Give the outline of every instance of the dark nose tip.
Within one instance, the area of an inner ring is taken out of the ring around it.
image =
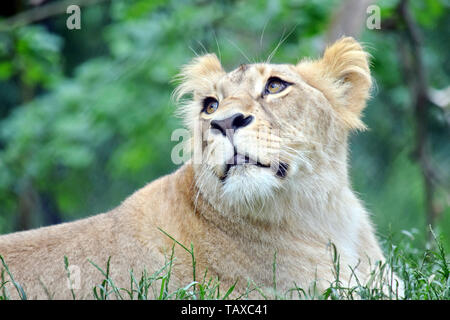
[[[242,113],[238,113],[233,115],[232,116],[222,120],[214,120],[210,122],[211,128],[213,128],[218,130],[225,136],[227,136],[227,132],[229,133],[233,133],[238,129],[244,127],[248,125],[253,121],[254,117],[250,115],[250,116],[245,117]]]

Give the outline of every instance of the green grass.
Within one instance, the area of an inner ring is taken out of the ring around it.
[[[330,244],[332,254],[335,278],[323,292],[318,292],[314,284],[307,289],[298,287],[294,282],[292,288],[285,292],[277,291],[276,270],[277,266],[275,253],[273,259],[273,287],[270,295],[251,281],[248,281],[245,292],[237,297],[235,290],[237,282],[228,288],[222,288],[219,279],[208,277],[207,270],[201,275],[197,274],[194,246],[186,247],[162,230],[160,230],[174,241],[171,252],[163,266],[150,274],[146,269],[138,276],[134,274],[133,269],[129,271],[129,288],[118,288],[110,275],[110,257],[106,264],[106,271],[92,261],[89,262],[103,275],[104,279],[92,288],[92,298],[99,300],[117,299],[146,300],[150,299],[163,300],[175,299],[184,300],[235,299],[247,299],[250,293],[256,292],[263,299],[275,298],[280,299],[384,299],[433,300],[450,300],[450,264],[442,242],[442,238],[435,235],[432,229],[433,242],[428,244],[428,248],[420,249],[412,246],[414,233],[404,231],[400,240],[394,243],[392,236],[385,237],[382,241],[386,256],[386,263],[376,265],[371,275],[369,283],[362,284],[356,279],[356,285],[352,287],[345,286],[339,276],[341,267],[339,261],[339,254],[334,246]],[[170,291],[169,286],[171,279],[173,263],[175,261],[174,250],[175,246],[179,246],[191,255],[192,269],[192,279],[187,279],[185,285]],[[20,299],[27,299],[27,296],[20,284],[16,282],[4,260],[0,255],[0,260],[4,268],[0,276],[0,300],[10,299],[10,296],[6,289],[6,283],[11,282],[19,295]],[[394,271],[404,285],[404,296],[400,297],[397,291],[390,285],[393,281]],[[68,258],[64,256],[64,263],[67,273],[67,277],[70,278]],[[73,300],[77,299],[75,290],[71,290]]]

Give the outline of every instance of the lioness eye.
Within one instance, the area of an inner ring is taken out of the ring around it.
[[[274,77],[272,78],[271,78],[267,81],[265,89],[265,94],[273,94],[278,93],[284,90],[290,83],[287,82],[275,77]]]
[[[218,109],[219,103],[215,98],[209,97],[205,99],[203,103],[203,109],[202,111],[208,114],[212,114],[214,112]]]

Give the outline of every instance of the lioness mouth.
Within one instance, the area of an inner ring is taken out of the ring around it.
[[[252,164],[263,167],[269,167],[268,165],[264,165],[257,161],[256,161],[245,155],[242,155],[238,153],[235,153],[233,157],[228,161],[227,162],[228,165],[233,166],[245,164]]]
[[[235,152],[234,156],[227,161],[223,176],[219,178],[222,182],[225,181],[228,175],[229,171],[232,167],[240,165],[249,164],[257,166],[263,168],[269,168],[272,166],[264,164],[263,164],[258,161],[251,158],[245,155],[240,154],[236,152]],[[283,178],[286,176],[289,165],[285,163],[280,163],[277,171],[276,174],[278,177]]]
[[[235,166],[247,164],[254,165],[264,168],[270,168],[270,165],[265,165],[256,160],[253,159],[245,155],[240,154],[236,152],[235,152],[233,157],[228,160],[227,159],[226,166],[223,176],[219,178],[221,181],[225,181],[228,175],[230,169]]]

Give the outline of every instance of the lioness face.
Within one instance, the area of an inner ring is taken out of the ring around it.
[[[179,96],[192,92],[192,99],[182,107],[183,118],[192,132],[193,163],[199,190],[214,206],[221,207],[225,205],[238,210],[254,210],[260,208],[271,199],[301,183],[302,176],[314,174],[316,167],[328,161],[346,161],[339,158],[337,147],[344,145],[347,130],[346,123],[352,121],[348,114],[339,112],[340,97],[333,96],[336,90],[333,80],[317,84],[314,77],[316,70],[309,74],[312,64],[307,62],[296,65],[259,63],[242,65],[229,73],[224,71],[215,55],[206,55],[195,60],[184,68],[181,74],[182,82],[175,93]],[[346,91],[350,92],[351,88],[343,81],[340,85]]]

